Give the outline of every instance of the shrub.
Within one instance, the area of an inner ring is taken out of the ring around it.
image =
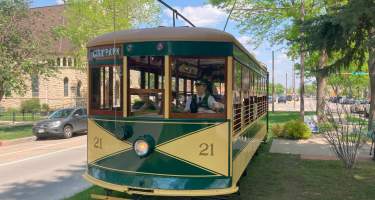
[[[276,124],[274,125],[273,125],[271,129],[274,136],[281,137],[283,137],[284,136],[283,131],[284,133],[284,128],[282,124]]]
[[[42,112],[46,112],[46,113],[50,111],[50,108],[48,104],[44,103],[43,105],[42,103],[41,110]]]
[[[302,121],[298,120],[294,120],[287,122],[284,126],[284,133],[285,137],[292,139],[308,139],[311,135],[311,131],[309,127]]]
[[[26,100],[21,103],[21,112],[39,112],[41,107],[39,99],[29,99],[31,100]]]
[[[7,111],[8,113],[19,112],[19,110],[17,108],[11,107],[7,109]]]

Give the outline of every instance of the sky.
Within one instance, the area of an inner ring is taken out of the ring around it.
[[[250,52],[261,62],[266,65],[270,74],[270,84],[272,81],[271,77],[272,59],[272,50],[275,49],[275,82],[283,84],[285,87],[286,72],[288,75],[288,88],[292,87],[292,68],[294,61],[290,60],[282,49],[284,46],[278,46],[274,47],[270,46],[268,42],[264,42],[256,49],[254,44],[251,44],[252,38],[247,35],[243,35],[239,33],[239,29],[235,21],[230,20],[225,31],[230,33],[238,39],[245,47]],[[176,9],[194,24],[199,27],[208,27],[223,30],[225,23],[228,14],[209,4],[207,0],[163,0]],[[166,26],[172,26],[172,12],[163,7],[162,6],[161,21],[161,25]],[[38,7],[54,5],[63,3],[63,0],[32,0],[31,7]],[[185,26],[187,24],[182,21],[178,21],[177,25]],[[299,78],[297,75],[296,80],[296,89],[299,85]]]

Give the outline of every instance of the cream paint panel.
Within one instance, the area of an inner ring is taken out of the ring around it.
[[[96,160],[112,154],[121,151],[132,148],[132,145],[116,138],[106,131],[97,125],[94,121],[88,119],[88,163],[90,163]]]
[[[164,118],[167,118],[167,120],[170,116],[170,107],[169,103],[171,99],[170,98],[170,62],[170,57],[168,56],[164,56],[165,61],[164,70],[164,97],[165,95],[164,103],[164,107],[165,111]]]
[[[265,125],[253,139],[249,143],[241,152],[240,155],[237,156],[233,162],[233,180],[232,184],[234,185],[237,183],[241,176],[243,172],[246,168],[249,162],[258,148],[262,141],[265,136],[266,131],[266,127]]]
[[[228,123],[224,123],[202,131],[196,133],[157,147],[158,150],[165,152],[171,155],[176,157],[187,161],[210,170],[223,175],[228,176],[228,133]]]
[[[123,115],[125,117],[129,116],[128,115],[128,95],[127,91],[128,87],[128,73],[127,58],[125,55],[123,58],[123,112],[124,110]]]

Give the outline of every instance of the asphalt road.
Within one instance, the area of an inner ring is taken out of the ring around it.
[[[0,200],[54,200],[63,199],[91,186],[81,177],[85,170],[86,160],[86,136],[80,136],[69,139],[33,141],[15,145],[0,147]]]

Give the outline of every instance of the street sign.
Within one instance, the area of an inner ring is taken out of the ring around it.
[[[368,72],[364,72],[359,71],[355,72],[352,72],[352,75],[368,75]]]

